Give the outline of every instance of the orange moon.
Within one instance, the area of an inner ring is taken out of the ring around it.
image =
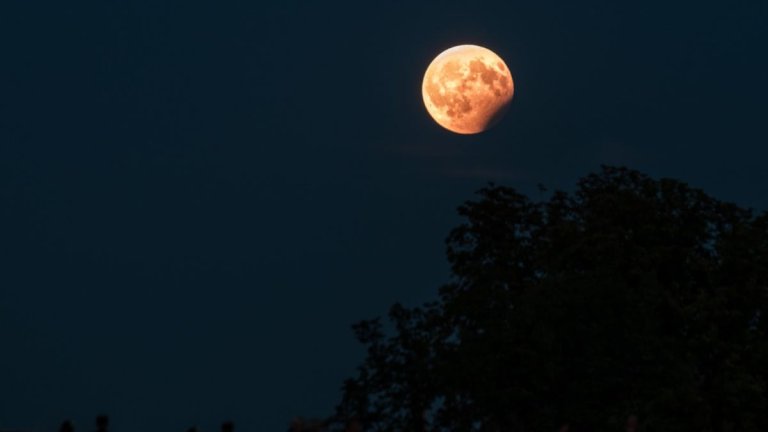
[[[492,51],[486,48],[474,45],[459,45],[443,51],[431,62],[424,76],[422,87],[422,96],[427,110],[433,119],[441,126],[453,132],[461,134],[473,134],[483,132],[495,124],[504,114],[513,96],[514,86],[510,71],[502,59]]]

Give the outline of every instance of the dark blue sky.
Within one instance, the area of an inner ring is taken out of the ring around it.
[[[566,189],[602,163],[627,165],[653,175],[680,178],[721,198],[759,209],[768,209],[768,53],[768,3],[760,0],[745,2],[669,1],[387,2],[331,2],[59,1],[5,0],[0,5],[0,428],[55,429],[63,418],[74,418],[79,430],[90,430],[96,413],[110,413],[116,431],[181,431],[194,423],[212,432],[222,420],[233,419],[240,431],[283,430],[294,415],[319,416],[331,412],[343,381],[364,355],[348,327],[355,321],[381,314],[396,300],[412,305],[434,298],[437,288],[450,277],[443,256],[443,238],[459,221],[453,209],[490,179],[537,196],[535,184]],[[507,117],[493,130],[476,136],[455,136],[431,122],[422,105],[420,87],[425,66],[442,50],[462,42],[488,46],[503,57],[515,77],[516,95]]]

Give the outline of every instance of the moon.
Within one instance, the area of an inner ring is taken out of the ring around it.
[[[473,45],[460,45],[448,49],[439,54],[430,64],[425,73],[422,84],[422,94],[424,103],[429,114],[441,126],[453,132],[461,134],[476,134],[488,129],[500,120],[512,99],[514,91],[514,85],[511,73],[502,59],[492,51],[484,47]]]

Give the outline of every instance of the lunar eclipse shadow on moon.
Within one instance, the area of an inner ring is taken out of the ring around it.
[[[433,119],[444,128],[459,134],[475,134],[485,131],[497,123],[504,115],[512,99],[514,91],[514,83],[508,67],[500,57],[489,49],[475,45],[460,45],[448,49],[439,54],[428,67],[422,83],[422,95],[426,109]]]

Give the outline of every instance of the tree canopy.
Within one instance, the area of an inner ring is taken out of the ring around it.
[[[622,430],[629,416],[636,417],[639,431],[768,431],[768,309],[768,216],[711,197],[681,182],[669,179],[656,180],[628,168],[605,167],[581,179],[573,192],[556,191],[537,203],[511,188],[491,185],[480,190],[477,199],[458,207],[464,222],[449,233],[446,243],[453,279],[440,288],[438,299],[418,307],[391,306],[387,321],[380,318],[358,322],[353,329],[368,353],[355,376],[344,383],[343,396],[334,418],[339,429],[353,427],[367,431],[556,431],[564,425],[571,431]]]

